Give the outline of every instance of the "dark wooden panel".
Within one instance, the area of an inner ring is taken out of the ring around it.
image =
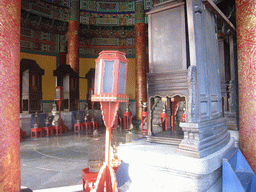
[[[149,12],[149,45],[151,46],[149,50],[149,54],[150,72],[155,73],[180,70],[184,70],[187,68],[186,33],[184,4],[180,2],[176,2],[174,7],[171,1],[170,6],[166,6],[168,5],[156,7]]]

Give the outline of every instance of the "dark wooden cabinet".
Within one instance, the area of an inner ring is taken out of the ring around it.
[[[26,59],[22,59],[20,63],[20,112],[23,113],[27,113],[42,112],[42,75],[44,75],[44,69],[43,69],[37,64],[35,60]]]
[[[61,110],[68,111],[73,111],[78,110],[79,98],[79,75],[69,66],[71,65],[66,65],[62,64],[64,65],[59,65],[59,67],[55,70],[53,72],[53,76],[56,76],[57,78],[57,86],[62,86],[63,88],[64,95],[64,99],[62,103]]]
[[[87,80],[87,96],[88,108],[91,109],[92,109],[91,97],[94,93],[94,89],[95,77],[95,68],[91,68],[85,76],[85,77]],[[96,109],[100,109],[100,103],[98,102],[94,102],[93,105],[94,105],[93,108]]]

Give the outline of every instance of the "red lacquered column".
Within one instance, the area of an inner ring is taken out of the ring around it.
[[[20,143],[19,104],[19,73],[20,51],[20,22],[21,0],[0,0],[0,127],[0,191],[16,192],[20,191]]]
[[[137,1],[136,3],[135,24],[135,45],[136,65],[136,115],[137,119],[141,119],[141,114],[142,110],[140,105],[140,101],[145,102],[147,101],[146,77],[146,65],[147,61],[146,56],[146,29],[144,11],[144,1]]]
[[[68,38],[67,40],[66,35],[60,35],[59,38],[59,64],[61,65],[65,65],[67,64],[66,60],[67,50],[67,46],[68,40],[67,42]]]
[[[245,1],[241,0],[236,0],[237,27],[238,65],[239,96],[239,116],[240,148],[251,167],[256,174],[256,108],[256,45],[256,4],[255,0],[249,0]]]
[[[79,33],[80,15],[80,1],[78,0],[71,0],[71,16],[69,21],[68,30],[68,63],[74,71],[78,73],[79,75]]]
[[[61,65],[65,65],[66,63],[66,52],[59,52],[59,64]]]

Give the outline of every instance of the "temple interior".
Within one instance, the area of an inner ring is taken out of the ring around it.
[[[0,69],[1,99],[0,104],[1,122],[0,139],[0,192],[25,191],[45,192],[54,191],[118,191],[122,192],[151,191],[236,191],[256,191],[256,130],[255,125],[256,113],[255,44],[256,35],[255,14],[256,3],[252,0],[245,2],[241,0],[75,0],[14,0],[8,1],[0,0],[0,54],[1,58]]]

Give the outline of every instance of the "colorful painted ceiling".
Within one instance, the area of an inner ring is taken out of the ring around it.
[[[104,49],[117,49],[126,53],[128,57],[135,57],[134,44],[135,31],[134,27],[135,23],[135,0],[129,0],[120,1],[116,0],[104,0],[100,1],[88,0],[81,0],[80,3],[80,56],[85,57],[97,57],[99,52]],[[70,17],[70,0],[43,0],[39,1],[33,0],[22,0],[21,21],[21,50],[28,51],[58,54],[59,51],[65,51],[67,42],[67,38],[65,34],[67,34],[69,17]],[[146,3],[149,5],[152,3]]]
[[[99,52],[103,49],[117,49],[126,53],[128,57],[134,57],[135,55],[134,47],[135,29],[135,0],[80,0],[80,56],[85,57],[97,57]],[[70,0],[22,0],[21,19],[21,49],[25,51],[33,51],[45,53],[58,54],[59,51],[65,51],[67,42],[67,37],[68,23],[70,16]],[[225,10],[230,19],[235,18],[235,15],[230,4],[234,5],[234,0],[214,0],[223,10]],[[144,8],[147,13],[154,5],[162,2],[166,0],[144,0]],[[221,23],[219,29],[220,30],[223,28]],[[147,16],[144,21],[147,23]]]
[[[82,24],[105,25],[134,25],[135,9],[135,0],[99,0],[101,1],[95,0],[80,0],[80,20]],[[66,22],[69,21],[70,11],[70,0],[43,0],[39,1],[37,0],[22,0],[22,10],[45,17],[51,19],[62,21]],[[153,5],[164,1],[166,0],[144,0],[144,8],[146,11],[152,9]]]

